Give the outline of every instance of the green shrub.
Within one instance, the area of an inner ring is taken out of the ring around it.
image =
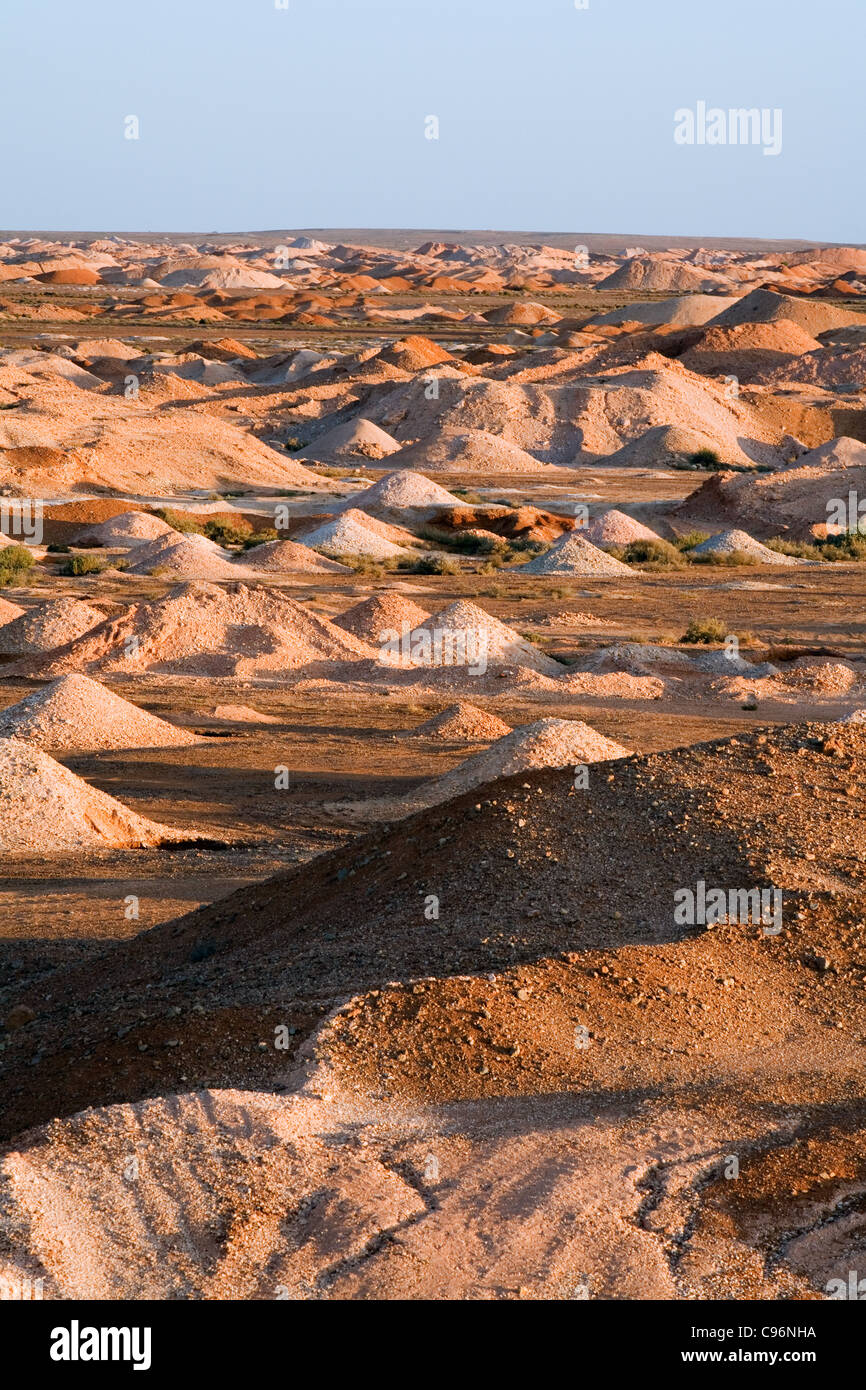
[[[491,537],[483,537],[470,534],[464,531],[451,531],[428,525],[421,528],[419,532],[420,537],[436,545],[459,553],[472,554],[487,554],[499,545],[505,545],[504,541],[495,540]]]
[[[692,619],[685,633],[680,640],[684,643],[709,645],[724,642],[729,633],[727,625],[717,618]]]
[[[709,533],[696,530],[688,533],[680,537],[676,537],[672,543],[678,549],[684,553],[691,551],[697,546],[709,539]]]
[[[545,553],[552,548],[552,544],[545,541],[538,541],[523,537],[517,537],[508,542],[509,549],[516,554],[527,554],[537,555]]]
[[[34,564],[34,558],[32,552],[24,545],[11,545],[0,550],[0,570],[17,571],[30,569]]]
[[[721,459],[715,450],[708,448],[702,448],[688,456],[688,461],[693,467],[713,471],[724,469]]]
[[[62,554],[70,554],[71,550],[70,546],[60,543],[54,542],[47,545],[46,549],[47,553]]]
[[[266,542],[274,541],[280,539],[280,535],[275,528],[265,528],[246,537],[243,542],[244,549],[248,550]]]
[[[454,557],[443,555],[432,554],[422,556],[416,561],[412,562],[409,572],[420,574],[460,574],[460,567],[458,562]]]
[[[189,533],[204,534],[204,528],[196,519],[185,513],[169,508],[161,508],[156,511],[156,515],[177,531],[183,533]]]
[[[252,532],[252,528],[249,522],[242,522],[238,524],[231,523],[224,520],[215,519],[207,522],[203,528],[203,534],[211,540],[222,546],[242,545]]]
[[[846,532],[838,535],[830,536],[817,543],[823,558],[830,561],[861,561],[866,558],[866,538],[856,532]]]
[[[678,549],[673,545],[662,539],[655,540],[639,539],[619,548],[622,560],[627,564],[634,566],[655,569],[683,568],[686,563]]]
[[[772,538],[765,543],[769,549],[781,554],[798,558],[816,560],[821,560],[825,558],[823,551],[818,545],[804,542],[786,541],[779,538]]]
[[[18,545],[12,545],[0,550],[0,587],[5,587],[20,582],[32,568],[35,562],[32,553],[26,546]]]
[[[386,564],[367,555],[347,555],[341,554],[337,556],[329,556],[325,558],[333,558],[360,574],[370,578],[379,578],[384,577],[386,570]]]
[[[79,577],[84,575],[101,573],[106,567],[106,562],[93,555],[83,555],[79,554],[74,556],[61,567],[60,573],[67,576]]]

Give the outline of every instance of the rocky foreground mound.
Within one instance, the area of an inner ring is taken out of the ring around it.
[[[840,899],[828,918],[828,931],[848,897],[859,902],[866,837],[862,817],[862,770],[866,733],[857,726],[791,726],[669,752],[590,765],[587,792],[576,790],[573,769],[522,772],[362,837],[352,844],[119,946],[101,960],[102,1001],[81,1025],[92,1040],[108,1025],[111,1002],[138,1012],[144,982],[157,992],[136,1043],[105,1037],[105,1054],[85,1065],[79,1052],[58,1063],[66,1081],[20,1092],[7,1128],[87,1104],[144,1095],[132,1078],[149,1076],[149,1059],[137,1056],[137,1043],[159,1035],[164,1012],[185,994],[206,1001],[206,1010],[252,1006],[258,1020],[295,998],[325,1002],[339,994],[432,974],[495,970],[567,951],[605,950],[682,940],[691,935],[674,924],[672,891],[697,881],[726,885],[775,884],[802,902],[836,891]],[[190,1049],[182,1059],[163,1059],[163,1083],[188,1071],[191,1084],[257,1084],[273,1074],[274,1058],[254,1052],[261,1025],[236,1014],[237,1039],[253,1037],[253,1054],[227,1047],[224,1028],[212,1035],[190,1013],[176,1022]],[[51,1007],[40,1006],[45,1048],[76,999],[97,992],[91,970],[68,971]],[[440,897],[437,931],[424,930],[423,889]],[[785,925],[799,951],[809,930],[792,911]],[[103,1065],[118,1069],[109,1085]],[[822,844],[820,863],[810,845]]]
[[[854,726],[811,725],[758,731],[692,748],[596,765],[582,791],[569,772],[524,772],[434,808],[109,950],[98,966],[67,967],[9,1004],[0,1095],[6,1135],[44,1124],[2,1151],[3,1267],[46,1278],[46,1297],[367,1298],[815,1299],[863,1258],[861,1207],[866,1196],[866,1107],[861,1101],[866,1005],[863,994],[866,733]],[[701,887],[782,892],[779,929],[736,911],[707,924],[698,907]],[[166,1203],[187,1234],[181,1244],[163,1236]],[[685,891],[695,911],[674,917]]]

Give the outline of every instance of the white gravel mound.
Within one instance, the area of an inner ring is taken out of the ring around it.
[[[362,555],[378,560],[409,555],[409,551],[380,535],[366,523],[371,520],[361,511],[353,509],[297,538],[301,544],[333,555]]]
[[[59,750],[73,749],[90,750],[186,746],[201,742],[195,734],[176,727],[118,696],[97,682],[81,674],[69,674],[53,681],[47,686],[0,712],[0,737],[17,739],[44,749]]]
[[[351,573],[348,567],[326,557],[320,556],[304,545],[286,539],[265,542],[250,549],[238,561],[248,572],[279,573]]]
[[[325,461],[357,456],[378,460],[400,450],[401,444],[379,426],[362,416],[336,426],[311,442],[303,451],[305,456]]]
[[[728,555],[740,551],[753,559],[755,563],[777,565],[798,565],[797,559],[771,550],[741,529],[730,529],[717,533],[693,549],[693,555]]]
[[[73,545],[93,545],[105,547],[132,547],[169,536],[177,538],[178,534],[170,525],[154,514],[133,510],[113,517],[98,525],[86,528],[75,536]]]
[[[499,739],[488,749],[471,757],[443,776],[422,788],[411,798],[422,806],[431,806],[460,795],[484,784],[534,768],[560,768],[629,756],[631,750],[603,736],[584,722],[547,718],[518,728]]]
[[[622,308],[596,315],[588,320],[587,326],[598,324],[618,325],[628,322],[637,322],[650,326],[682,327],[701,326],[738,302],[736,297],[725,297],[713,294],[691,293],[664,300],[644,303],[631,303]]]
[[[515,571],[521,574],[601,576],[631,575],[635,573],[631,568],[594,545],[581,534],[574,531],[566,533],[551,549]]]
[[[155,572],[177,578],[212,580],[237,578],[239,566],[234,557],[207,537],[193,533],[180,534],[172,530],[171,534],[136,548],[127,572],[133,575],[148,575]]]
[[[410,469],[402,469],[388,475],[368,488],[337,504],[334,508],[335,513],[349,508],[365,510],[377,508],[395,509],[404,508],[426,509],[432,507],[460,505],[461,499],[420,473]]]
[[[546,656],[514,630],[468,600],[458,600],[422,623],[409,634],[406,645],[411,662],[420,667],[465,666],[470,669],[505,664],[525,667],[554,676],[562,675],[563,669],[559,663]]]
[[[406,464],[417,464],[432,471],[474,472],[519,473],[544,471],[548,466],[517,445],[508,440],[484,430],[477,429],[466,431],[442,430],[439,435],[419,444],[407,447],[403,452]]]
[[[407,732],[404,737],[424,736],[445,742],[489,742],[503,737],[513,732],[512,727],[494,715],[468,702],[462,701],[451,705],[435,716]]]
[[[16,739],[0,738],[0,851],[9,854],[37,854],[43,856],[97,848],[136,848],[197,839],[196,835],[173,829],[141,817],[112,797],[96,789],[37,748]]]
[[[10,655],[44,653],[72,641],[105,621],[105,613],[73,598],[62,598],[42,603],[28,610],[20,617],[4,624],[0,629],[0,654]]]
[[[659,536],[652,530],[621,511],[611,508],[592,520],[585,526],[580,529],[580,536],[597,546],[614,545],[625,545],[638,540],[658,540]]]

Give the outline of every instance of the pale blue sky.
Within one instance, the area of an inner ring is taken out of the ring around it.
[[[271,0],[3,0],[0,15],[0,227],[204,232],[312,226],[530,230],[801,238],[866,242],[862,58],[866,48],[866,0],[724,0],[590,0],[586,11],[567,0],[295,0],[283,11]],[[723,107],[782,108],[783,148],[775,159],[754,147],[677,146],[673,141],[674,111],[701,101]],[[424,139],[424,119],[435,113],[440,123],[439,141]],[[140,140],[124,140],[124,116],[140,119]]]

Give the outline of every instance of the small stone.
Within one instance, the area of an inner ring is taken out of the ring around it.
[[[24,1005],[17,1005],[10,1010],[5,1019],[5,1026],[7,1030],[13,1031],[18,1029],[33,1021],[36,1016],[34,1010],[28,1006]]]

